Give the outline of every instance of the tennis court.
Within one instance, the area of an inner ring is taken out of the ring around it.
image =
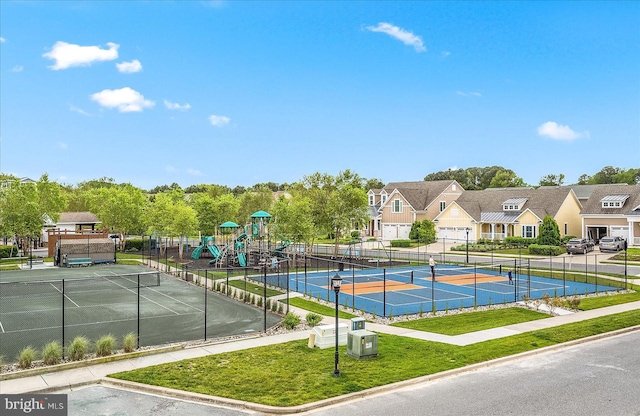
[[[0,277],[0,354],[5,357],[5,362],[13,362],[21,349],[30,345],[39,350],[48,342],[56,340],[66,346],[77,336],[82,335],[93,341],[104,335],[111,334],[121,343],[124,335],[131,332],[139,335],[140,346],[158,345],[167,343],[229,336],[262,331],[264,326],[263,311],[170,276],[139,266],[102,265],[92,267],[43,269],[8,272],[3,271]],[[267,327],[273,326],[282,319],[270,312],[267,316]]]
[[[512,268],[512,282],[508,277],[508,268],[498,264],[463,267],[448,265],[438,265],[436,269],[436,279],[432,279],[431,271],[428,266],[357,270],[357,269],[339,271],[331,270],[294,275],[290,275],[289,286],[314,298],[335,301],[335,295],[331,287],[331,278],[337,274],[343,279],[339,299],[341,305],[381,316],[412,314],[423,312],[430,312],[434,308],[440,311],[444,310],[515,302],[522,300],[523,296],[528,296],[532,299],[541,299],[546,293],[550,296],[568,296],[614,290],[616,287],[537,276],[522,268]],[[271,284],[275,283],[268,279]]]

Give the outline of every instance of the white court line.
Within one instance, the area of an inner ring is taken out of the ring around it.
[[[65,294],[64,295],[65,299],[66,298],[73,303],[76,307],[80,307],[80,306]],[[63,293],[52,283],[49,284],[60,293]]]
[[[141,295],[141,297],[165,309],[175,314],[175,315],[179,315],[181,314],[177,312],[147,297]],[[136,294],[138,292],[131,289],[119,284],[116,282],[110,280],[110,282],[118,286],[122,287],[122,288]]]
[[[4,327],[3,326],[0,320],[0,329],[2,333],[5,333]]]

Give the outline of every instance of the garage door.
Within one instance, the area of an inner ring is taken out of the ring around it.
[[[383,239],[386,240],[393,240],[397,239],[397,225],[393,224],[383,224]]]
[[[453,227],[438,227],[438,239],[454,240],[455,236],[455,228]]]
[[[617,236],[622,238],[626,240],[629,236],[629,229],[628,227],[618,226],[611,226],[610,229],[610,236],[614,236],[613,237]]]

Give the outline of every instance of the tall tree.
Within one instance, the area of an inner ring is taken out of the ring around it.
[[[91,192],[91,211],[98,216],[104,226],[109,228],[119,234],[120,249],[124,251],[127,235],[134,233],[140,233],[144,232],[144,220],[143,215],[147,198],[143,190],[130,184],[125,184],[107,188],[107,187],[96,189]]]
[[[565,177],[565,175],[561,173],[557,175],[553,174],[549,174],[544,176],[540,179],[539,184],[541,186],[559,186],[563,185]]]
[[[279,198],[275,203],[272,209],[274,220],[274,228],[276,233],[297,242],[303,242],[307,245],[312,244],[316,234],[316,232],[311,214],[311,202],[309,198],[302,196],[298,196],[289,200],[283,197]]]
[[[504,170],[495,174],[492,179],[490,183],[489,188],[499,188],[520,187],[527,186],[521,178],[516,176],[514,172],[510,170]]]
[[[249,190],[239,197],[240,205],[237,221],[240,224],[248,223],[252,214],[261,210],[268,212],[274,202],[273,193],[268,187],[262,187],[253,190]]]
[[[560,244],[561,240],[558,224],[552,216],[546,215],[543,219],[542,223],[540,226],[538,238],[538,243],[542,245],[549,245],[556,246]]]

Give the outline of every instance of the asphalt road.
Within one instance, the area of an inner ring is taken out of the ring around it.
[[[393,392],[334,406],[305,414],[310,415],[388,416],[395,415],[411,416],[436,415],[440,416],[453,415],[508,415],[531,416],[572,414],[609,416],[640,415],[640,330],[635,332],[534,356],[451,377],[406,388]]]
[[[516,360],[506,363],[357,400],[306,413],[305,415],[391,416],[454,415],[508,415],[531,416],[570,414],[610,416],[640,415],[638,396],[640,389],[640,330],[627,334]],[[206,405],[99,386],[94,386],[67,392],[69,403],[69,416],[90,415],[162,416],[177,415],[201,416],[208,415],[245,415],[253,412]]]

